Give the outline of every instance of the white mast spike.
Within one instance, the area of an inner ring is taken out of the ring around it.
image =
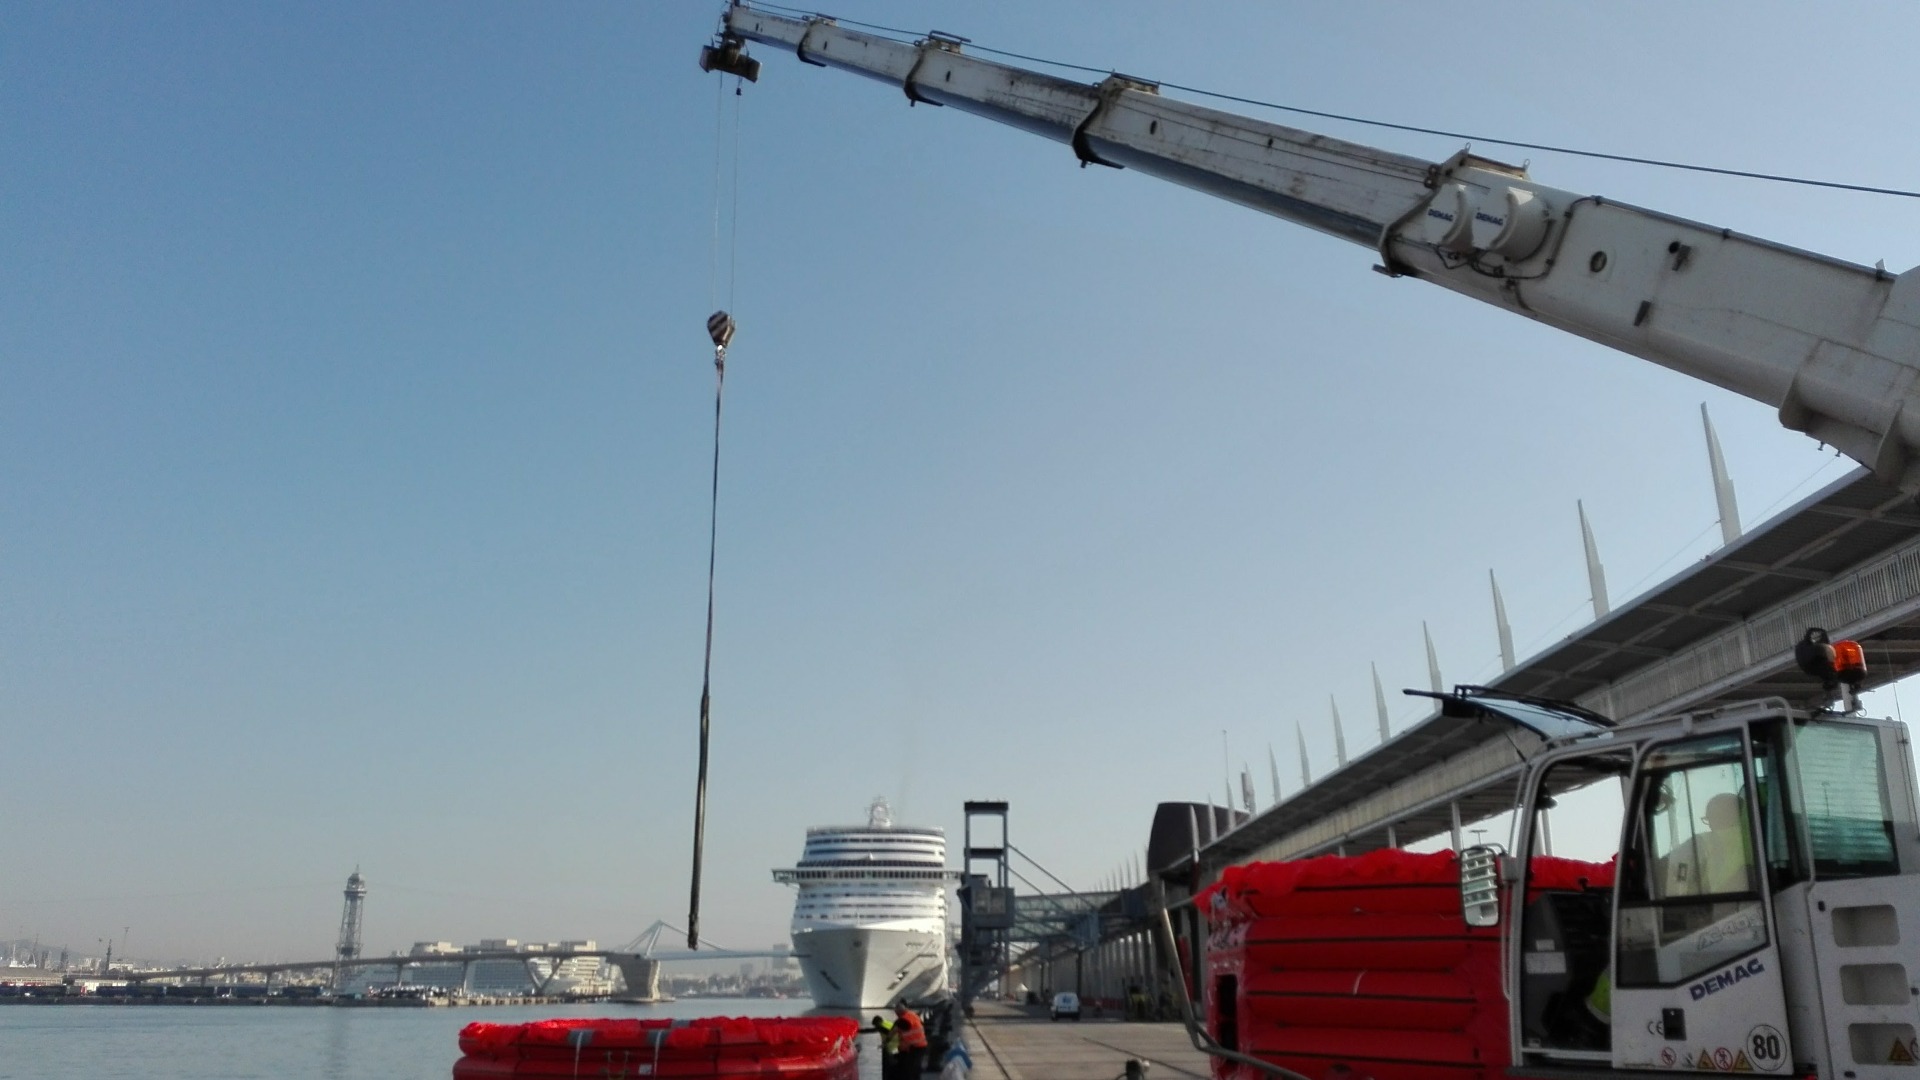
[[[1303,788],[1311,786],[1312,782],[1309,767],[1307,749],[1302,728],[1298,721],[1296,721],[1296,735],[1298,746],[1300,770]]]
[[[1269,743],[1269,761],[1273,795],[1273,805],[1277,805],[1281,800],[1281,787],[1280,776],[1277,764],[1277,760],[1271,743]]]
[[[1221,729],[1222,751],[1223,787],[1225,798],[1225,805],[1229,811],[1229,821],[1231,821],[1231,811],[1235,803],[1229,761],[1228,738],[1226,729]]]
[[[1511,671],[1516,663],[1511,629],[1501,593],[1494,572],[1490,568],[1489,577],[1503,672]]]
[[[1576,504],[1578,512],[1595,616],[1595,621],[1605,618],[1610,610],[1604,571],[1598,555],[1597,548],[1582,502],[1577,500]]]
[[[1377,663],[1370,663],[1380,736],[1382,744],[1390,740],[1389,712],[1383,686],[1377,668]]]
[[[1422,626],[1430,677],[1430,685],[1433,692],[1438,693],[1445,693],[1445,691],[1437,656],[1428,624],[1423,620]]]
[[[1727,471],[1723,455],[1705,403],[1702,402],[1701,412],[1720,525],[1724,544],[1731,544],[1740,537],[1742,532],[1734,487]]]
[[[1329,700],[1331,712],[1336,753],[1337,767],[1345,767],[1347,760],[1345,741],[1337,703],[1331,694]]]

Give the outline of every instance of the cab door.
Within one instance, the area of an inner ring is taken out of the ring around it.
[[[1756,838],[1762,834],[1751,748],[1744,728],[1654,745],[1641,755],[1629,799],[1614,918],[1613,963],[1608,991],[1597,997],[1598,1008],[1610,1015],[1612,1062],[1615,1068],[1784,1073],[1792,1060],[1777,934]]]

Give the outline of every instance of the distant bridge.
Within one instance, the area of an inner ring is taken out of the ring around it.
[[[612,963],[621,971],[631,997],[657,998],[659,965],[664,962],[783,958],[790,954],[773,950],[744,950],[722,949],[654,951],[661,930],[674,928],[658,921],[633,940],[616,949],[543,949],[479,950],[366,957],[272,962],[268,963],[190,967],[117,973],[132,983],[171,980],[204,980],[242,975],[263,975],[270,986],[274,976],[296,971],[394,968],[396,983],[407,967],[462,965],[463,977],[473,963],[492,961],[521,961],[538,993],[544,994],[563,961],[581,957],[599,957]],[[543,977],[533,965],[541,960],[553,962],[549,972]]]

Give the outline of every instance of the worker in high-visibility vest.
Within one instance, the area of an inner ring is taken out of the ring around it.
[[[881,1015],[876,1014],[872,1019],[871,1026],[877,1036],[880,1048],[881,1060],[880,1080],[897,1080],[898,1072],[900,1027],[888,1021]]]
[[[894,1026],[899,1038],[899,1075],[907,1080],[915,1080],[923,1071],[928,1042],[923,1022],[919,1015],[902,1002],[895,1005],[896,1020]]]

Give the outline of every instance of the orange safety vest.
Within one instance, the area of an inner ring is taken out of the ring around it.
[[[902,1050],[908,1050],[927,1047],[928,1041],[921,1018],[910,1009],[899,1015],[899,1022],[894,1026],[899,1035],[899,1040]]]

